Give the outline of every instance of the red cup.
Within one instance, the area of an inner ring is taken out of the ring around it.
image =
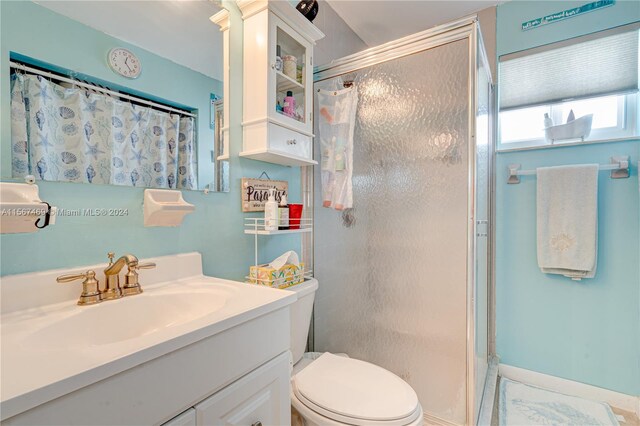
[[[303,204],[289,204],[289,229],[300,229],[300,221],[302,214],[303,208]]]

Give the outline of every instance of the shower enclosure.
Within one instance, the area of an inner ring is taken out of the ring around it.
[[[410,36],[341,59],[316,69],[314,89],[336,90],[353,83],[358,92],[354,148],[353,192],[354,208],[341,212],[322,208],[319,167],[315,168],[313,199],[306,193],[308,204],[315,205],[313,245],[314,272],[321,285],[316,297],[312,344],[315,351],[345,352],[351,356],[377,364],[404,378],[416,391],[428,421],[449,424],[474,424],[477,419],[487,369],[490,242],[490,190],[492,99],[491,80],[477,22],[474,16]],[[316,160],[320,155],[316,141]]]

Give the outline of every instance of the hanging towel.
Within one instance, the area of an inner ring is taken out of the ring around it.
[[[598,167],[597,163],[584,165],[537,168],[537,254],[539,266],[544,273],[564,275],[575,280],[594,277],[597,263],[597,199]]]

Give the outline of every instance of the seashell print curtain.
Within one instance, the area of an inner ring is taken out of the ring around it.
[[[66,88],[35,75],[13,74],[11,84],[11,125],[12,173],[14,177],[22,177],[32,173],[39,180],[108,184],[142,187],[182,189],[197,189],[197,172],[194,119],[135,105],[79,88]]]

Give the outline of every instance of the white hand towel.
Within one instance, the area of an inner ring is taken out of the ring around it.
[[[544,273],[559,274],[578,280],[595,276],[597,261],[597,202],[598,164],[537,168],[537,254],[539,266]]]

